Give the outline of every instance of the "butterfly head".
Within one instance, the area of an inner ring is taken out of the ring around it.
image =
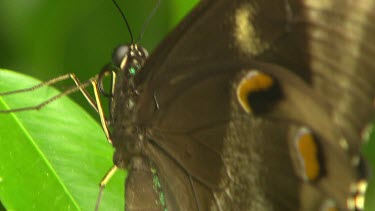
[[[112,59],[113,64],[118,67],[127,77],[132,77],[138,73],[139,72],[148,56],[148,53],[146,49],[136,44],[131,44],[129,45],[121,45],[116,48],[113,54]]]

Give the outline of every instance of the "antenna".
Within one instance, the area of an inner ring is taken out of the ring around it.
[[[146,28],[148,25],[152,17],[153,17],[157,10],[160,5],[161,0],[158,0],[155,6],[148,17],[147,18],[142,27],[141,33],[140,34],[137,40],[137,42],[140,42],[141,38],[142,38]]]
[[[129,24],[123,12],[115,0],[112,0],[112,2],[113,2],[120,13],[122,17],[126,24],[127,29],[128,29],[131,41],[131,43],[134,43],[134,40],[133,35],[130,28]]]

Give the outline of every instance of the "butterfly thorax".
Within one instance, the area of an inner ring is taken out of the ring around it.
[[[123,45],[117,48],[113,57],[113,63],[118,67],[118,71],[116,73],[113,96],[111,104],[111,125],[113,126],[112,135],[113,146],[115,147],[114,162],[119,168],[125,168],[128,166],[129,160],[132,156],[141,155],[144,144],[144,130],[141,125],[137,124],[135,120],[135,110],[140,93],[136,86],[134,78],[140,71],[148,55],[147,51],[143,48],[135,44]]]

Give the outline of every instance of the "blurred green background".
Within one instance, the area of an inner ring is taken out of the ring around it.
[[[3,0],[0,4],[0,67],[26,73],[43,81],[65,73],[73,72],[83,81],[98,73],[104,65],[110,61],[112,52],[117,45],[129,42],[129,34],[121,17],[117,10],[110,0],[98,0],[94,1],[84,0]],[[150,22],[140,43],[151,52],[162,39],[189,11],[199,0],[163,0],[157,12]],[[145,20],[155,5],[157,0],[120,0],[119,3],[129,21],[133,34],[137,38]],[[82,96],[78,95],[72,97],[92,113]],[[369,156],[374,155],[374,147],[367,147],[366,151]]]
[[[110,0],[98,0],[94,1],[84,0],[75,1],[71,0],[14,0],[10,1],[0,1],[0,67],[20,71],[27,70],[27,74],[43,79],[47,79],[63,73],[72,72],[76,73],[79,78],[84,79],[97,73],[104,65],[110,61],[112,50],[119,44],[129,42],[129,34],[119,13]],[[157,44],[167,33],[194,5],[197,1],[188,0],[186,1],[162,1],[157,12],[150,22],[141,42],[146,49],[153,49]],[[138,36],[143,23],[155,4],[156,0],[127,1],[119,0],[120,5],[128,19],[134,35]]]

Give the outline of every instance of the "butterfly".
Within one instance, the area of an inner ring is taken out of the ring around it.
[[[116,167],[128,170],[125,194],[126,210],[327,210],[363,210],[364,195],[367,183],[367,166],[360,153],[361,135],[374,114],[375,72],[372,68],[371,15],[371,2],[287,0],[275,2],[242,0],[206,0],[201,2],[168,36],[148,58],[145,50],[137,44],[122,46],[115,51],[113,63],[117,69],[106,72],[115,76],[114,89],[109,93],[111,114],[107,118],[109,127],[108,136],[115,149],[113,161]]]

